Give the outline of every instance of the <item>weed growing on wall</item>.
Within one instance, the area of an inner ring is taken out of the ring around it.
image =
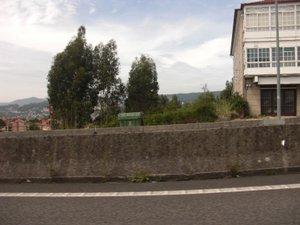
[[[149,182],[150,180],[149,175],[147,173],[143,172],[139,171],[141,172],[138,172],[129,177],[129,181],[135,183],[142,183]]]

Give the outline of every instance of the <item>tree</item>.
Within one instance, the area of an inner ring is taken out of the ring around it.
[[[40,127],[38,125],[39,120],[37,119],[32,119],[28,121],[28,123],[29,127],[28,125],[29,130],[40,130]]]
[[[159,87],[157,79],[157,75],[156,66],[152,58],[148,57],[142,54],[140,58],[136,58],[131,67],[131,71],[129,73],[129,80],[127,85],[127,89],[128,97],[126,101],[126,111],[133,111],[150,112],[154,110],[158,105],[159,101],[159,97],[158,93]]]
[[[206,91],[200,95],[197,100],[193,105],[194,109],[196,113],[197,120],[200,122],[212,122],[216,120],[217,118],[215,102],[216,100],[214,96],[211,92],[207,91]]]
[[[178,95],[173,95],[171,100],[166,106],[165,110],[168,111],[174,111],[180,108],[181,108],[182,105],[177,96]]]
[[[6,123],[4,122],[5,121],[0,118],[0,129],[1,129],[6,126]]]
[[[119,59],[117,55],[117,46],[115,40],[111,40],[105,45],[101,43],[95,47],[94,52],[94,83],[93,85],[96,91],[98,98],[98,104],[100,112],[100,117],[102,120],[109,116],[114,116],[120,112],[121,108],[124,103],[126,92],[125,87],[120,78],[116,77],[119,75],[119,65],[120,67]]]
[[[159,95],[158,104],[157,111],[161,111],[162,112],[168,104],[169,103],[169,99],[167,95]]]
[[[72,40],[69,43],[63,52],[57,54],[54,59],[54,62],[48,74],[48,87],[49,103],[53,110],[53,114],[55,118],[61,121],[64,128],[82,127],[89,119],[94,107],[97,103],[97,96],[91,85],[93,81],[93,52],[91,46],[87,44],[85,37],[85,29],[82,25],[78,30],[77,36]]]
[[[221,91],[220,96],[221,99],[224,100],[230,100],[232,98],[233,94],[233,84],[232,80],[230,83],[230,81],[226,81],[226,85],[225,89]]]

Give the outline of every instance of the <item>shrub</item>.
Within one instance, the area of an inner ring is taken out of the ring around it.
[[[225,100],[230,100],[233,94],[233,84],[232,80],[230,83],[230,81],[226,81],[226,85],[224,90],[221,91],[220,95],[220,99]]]
[[[29,130],[40,130],[40,127],[38,125],[39,120],[37,119],[31,119],[30,121],[29,119],[28,126]]]
[[[237,93],[234,93],[230,101],[231,106],[231,110],[236,112],[240,117],[245,117],[249,116],[249,107],[247,101],[241,96]]]
[[[208,92],[203,93],[205,94],[200,95],[197,101],[195,102],[194,107],[196,113],[196,117],[199,122],[211,122],[215,121],[218,117],[216,113],[215,100],[216,102],[215,98],[212,93]]]
[[[6,124],[0,117],[0,129],[1,129],[6,126]]]
[[[115,127],[119,126],[119,124],[117,116],[109,116],[105,117],[101,122],[100,120],[100,127]]]
[[[144,119],[144,124],[147,125],[159,125],[172,124],[185,123],[198,122],[196,121],[194,113],[191,108],[185,107],[180,109],[172,111],[165,111],[161,113],[151,114],[146,115]]]
[[[149,175],[144,172],[138,172],[129,177],[129,181],[133,182],[134,183],[142,183],[149,182],[150,180]]]
[[[189,104],[177,109],[175,108],[172,110],[166,110],[161,113],[151,114],[146,115],[144,119],[144,125],[156,125],[175,124],[179,124],[201,122],[211,122],[216,121],[217,117],[215,105],[215,98],[211,93],[207,92],[202,95],[199,98],[194,104]]]
[[[231,118],[232,113],[232,109],[230,108],[232,108],[230,102],[226,100],[221,99],[216,102],[216,112],[219,118],[224,120],[225,119],[227,120]]]
[[[240,166],[237,162],[236,164],[230,165],[229,169],[229,173],[231,177],[235,178],[238,177],[240,172],[239,173],[240,167]]]

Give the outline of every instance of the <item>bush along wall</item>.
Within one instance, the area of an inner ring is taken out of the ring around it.
[[[176,109],[170,110],[164,110],[159,113],[155,113],[146,115],[144,119],[144,125],[153,125],[176,124],[185,123],[208,122],[215,122],[218,118],[216,108],[216,100],[212,93],[207,92],[199,97],[197,101],[191,104],[188,104]]]

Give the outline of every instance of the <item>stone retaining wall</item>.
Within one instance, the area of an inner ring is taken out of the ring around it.
[[[77,177],[102,177],[108,179],[133,176],[139,174],[152,176],[177,175],[192,175],[196,174],[235,171],[248,171],[266,169],[300,167],[300,122],[298,118],[286,120],[286,125],[273,125],[265,126],[263,120],[257,120],[202,124],[195,124],[164,126],[125,128],[97,129],[96,135],[93,130],[72,130],[45,132],[0,133],[0,179],[43,178],[60,177],[64,178]],[[281,145],[281,140],[285,140],[285,147]]]

